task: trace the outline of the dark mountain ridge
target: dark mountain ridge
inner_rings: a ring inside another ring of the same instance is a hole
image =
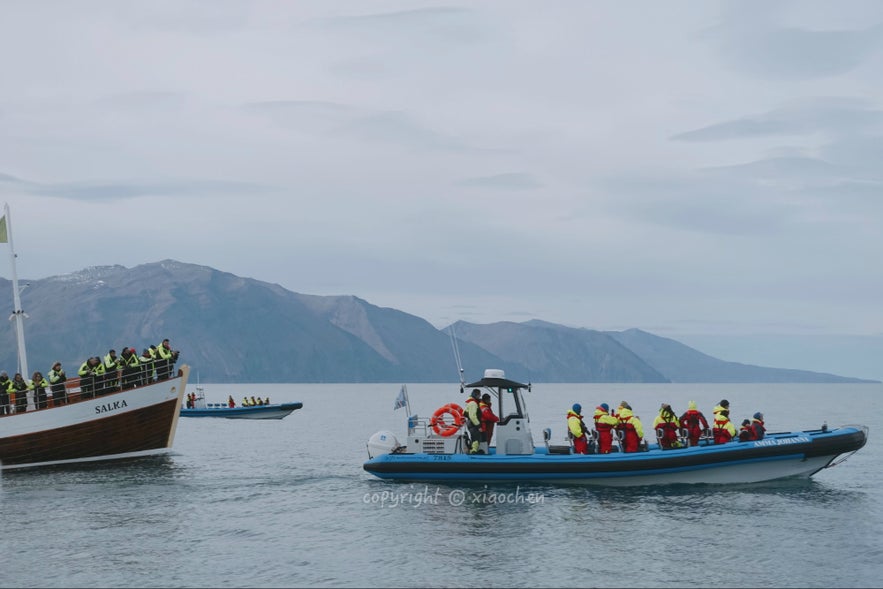
[[[126,268],[122,266],[90,267],[75,273],[34,280],[19,280],[29,286],[22,292],[29,370],[47,371],[53,362],[60,359],[69,375],[74,375],[85,358],[129,345],[138,351],[167,337],[202,382],[280,383],[289,382],[450,382],[459,378],[449,328],[439,330],[422,318],[393,309],[377,307],[355,296],[320,296],[295,293],[276,284],[245,278],[203,266],[168,260]],[[485,368],[503,368],[512,379],[542,382],[870,382],[836,375],[725,362],[671,340],[635,329],[615,333],[568,327],[536,320],[523,323],[502,322],[485,325],[457,322],[452,326],[467,380],[479,378]],[[0,330],[0,371],[16,372],[17,356],[13,321]],[[0,278],[0,292],[12,292],[11,281]]]

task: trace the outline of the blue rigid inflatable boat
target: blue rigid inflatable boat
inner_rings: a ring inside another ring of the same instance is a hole
[[[231,408],[225,404],[210,404],[205,407],[188,408],[182,407],[180,411],[180,417],[218,417],[236,419],[281,419],[304,406],[301,402],[292,402],[289,403],[249,406],[239,406]]]
[[[278,404],[250,405],[243,405],[232,407],[225,403],[206,403],[203,387],[196,386],[195,400],[194,407],[181,406],[179,414],[182,417],[218,417],[232,419],[282,419],[294,411],[303,407],[303,402],[293,402]]]
[[[467,454],[465,436],[460,433],[456,420],[451,423],[422,419],[415,415],[409,417],[407,438],[401,442],[391,431],[377,432],[368,442],[369,460],[363,464],[364,470],[382,479],[415,482],[484,482],[517,481],[573,483],[613,486],[629,486],[671,484],[730,484],[753,483],[788,478],[808,478],[821,470],[840,463],[866,444],[869,429],[861,425],[766,434],[762,440],[714,444],[709,439],[697,446],[663,450],[657,443],[643,444],[643,451],[624,454],[619,446],[610,454],[573,454],[569,445],[557,446],[549,444],[550,432],[544,429],[544,445],[534,446],[522,391],[531,386],[507,379],[501,370],[488,370],[481,380],[461,387],[486,389],[496,397],[500,419],[495,429],[496,445],[483,454]]]

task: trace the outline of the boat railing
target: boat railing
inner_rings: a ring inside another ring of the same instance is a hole
[[[122,370],[117,373],[89,379],[77,376],[67,378],[63,385],[63,389],[56,388],[60,385],[51,385],[45,387],[46,395],[45,401],[38,400],[33,389],[23,391],[9,390],[11,414],[7,415],[0,413],[0,417],[5,417],[22,413],[16,410],[16,395],[23,393],[27,396],[26,412],[56,408],[107,395],[160,382],[151,376],[149,380],[143,377],[136,380],[123,381]],[[170,373],[167,379],[180,377],[180,371],[175,370],[174,375]]]
[[[430,425],[430,418],[422,418],[415,414],[408,417],[408,428],[407,428],[409,437],[412,436],[420,436],[424,438],[429,437],[434,434],[434,433]]]

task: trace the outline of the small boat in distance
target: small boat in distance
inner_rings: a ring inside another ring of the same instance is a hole
[[[840,463],[864,446],[867,440],[868,428],[862,425],[812,429],[781,433],[767,433],[763,439],[703,445],[664,449],[657,443],[644,444],[643,451],[623,453],[621,445],[612,453],[574,454],[570,445],[552,445],[550,428],[544,430],[544,445],[534,445],[523,392],[532,386],[507,379],[502,370],[486,370],[483,379],[470,384],[461,383],[461,388],[483,388],[496,397],[500,420],[493,429],[497,444],[484,453],[470,454],[462,431],[463,415],[459,406],[453,403],[442,406],[430,420],[410,414],[407,425],[407,437],[401,442],[391,431],[378,431],[368,441],[368,461],[363,464],[364,470],[382,479],[415,482],[481,482],[520,481],[618,486],[682,484],[732,484],[755,483],[786,478],[808,478],[822,470]],[[401,392],[395,408],[408,405]]]
[[[69,378],[64,382],[64,391],[53,392],[51,398],[36,405],[33,388],[26,391],[27,403],[13,408],[14,413],[0,416],[0,469],[4,470],[63,464],[131,458],[166,453],[171,449],[175,435],[179,412],[189,374],[189,366],[183,365],[173,374],[156,381],[151,374],[133,382],[116,377],[104,377],[102,386],[81,384],[79,377]],[[0,224],[0,243],[7,243],[10,249],[15,323],[18,347],[18,370],[25,378],[29,377],[24,339],[23,320],[26,316],[21,307],[10,223],[9,207],[7,203]]]
[[[294,402],[278,404],[272,404],[237,406],[231,407],[229,403],[206,403],[203,387],[197,386],[196,389],[194,402],[192,407],[182,406],[180,413],[180,417],[218,417],[232,419],[282,419],[303,406],[302,402]]]

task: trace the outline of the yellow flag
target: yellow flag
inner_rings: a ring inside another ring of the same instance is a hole
[[[8,238],[6,221],[5,214],[0,220],[0,243],[8,243]]]

